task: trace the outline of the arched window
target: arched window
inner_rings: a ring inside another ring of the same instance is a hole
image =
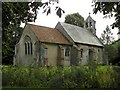
[[[68,46],[65,50],[65,56],[70,56],[70,48]]]
[[[32,42],[30,43],[31,51],[31,56],[33,52],[32,47]]]
[[[88,23],[86,21],[86,28],[88,28]]]
[[[25,43],[25,55],[27,55],[27,43]]]
[[[80,50],[81,54],[81,59],[83,56],[83,49]]]
[[[24,44],[25,42],[24,46],[25,44],[25,55],[32,55],[33,52],[32,49],[33,51],[32,47],[32,43],[31,39],[27,34],[24,39]]]
[[[27,43],[28,47],[28,55],[30,55],[30,43],[29,42]]]
[[[89,60],[92,60],[93,58],[93,50],[91,49],[89,49]]]
[[[98,51],[99,52],[100,52],[99,48]]]
[[[92,22],[90,20],[90,27],[92,27]]]

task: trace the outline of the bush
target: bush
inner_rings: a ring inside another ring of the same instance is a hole
[[[120,67],[112,66],[97,66],[95,71],[92,74],[90,68],[87,66],[79,67],[81,66],[75,66],[57,67],[37,67],[27,67],[7,66],[3,66],[2,69],[3,78],[2,76],[3,83],[2,81],[3,87],[30,87],[35,88],[33,87],[43,88],[47,88],[51,87],[58,88],[120,88],[120,72]]]

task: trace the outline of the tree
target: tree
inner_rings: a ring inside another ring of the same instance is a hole
[[[93,0],[94,6],[93,4],[94,7],[93,12],[96,14],[99,10],[99,12],[104,13],[102,14],[106,16],[104,17],[113,17],[114,16],[115,17],[115,21],[112,25],[112,28],[117,27],[119,30],[120,28],[120,15],[119,17],[120,13],[120,2],[101,2],[103,1],[99,2],[95,2],[95,0]]]
[[[38,9],[42,8],[45,14],[46,13],[47,15],[51,13],[51,9],[50,4],[56,3],[59,0],[49,0],[49,2],[41,3],[43,2],[32,2],[34,1],[28,2],[2,2],[2,40],[3,38],[2,43],[2,63],[5,64],[12,64],[13,62],[14,48],[16,43],[19,41],[23,28],[20,28],[21,22],[23,23],[32,22],[36,20],[37,16]],[[62,11],[64,14],[64,12],[60,7],[56,6],[56,13],[60,18],[62,14]]]
[[[107,24],[106,28],[101,35],[100,40],[104,43],[102,44],[107,44],[107,45],[111,44],[114,40],[113,35],[112,37],[113,34],[110,29],[108,25]]]
[[[68,14],[65,18],[65,22],[70,24],[75,25],[80,27],[84,27],[84,18],[78,13],[74,13],[72,14]]]
[[[108,58],[109,63],[113,63],[111,64],[116,65],[116,64],[120,65],[120,40],[118,40],[109,45],[105,45],[105,48],[104,48],[107,56]]]

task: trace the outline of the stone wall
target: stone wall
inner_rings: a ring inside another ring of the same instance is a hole
[[[27,26],[26,27],[23,32],[20,40],[18,45],[16,47],[17,52],[15,58],[16,56],[15,61],[16,62],[18,62],[14,65],[18,64],[16,65],[31,65],[35,63],[36,61],[35,57],[36,59],[37,57],[36,58],[35,48],[36,48],[34,44],[38,41],[38,40],[32,31],[31,32]],[[25,52],[25,36],[29,36],[31,38],[32,46],[33,53],[30,55],[26,55]]]
[[[80,50],[83,49],[83,57],[81,59],[81,65],[85,65],[88,64],[88,61],[92,60],[90,59],[97,61],[98,64],[102,64],[103,62],[103,48],[102,47],[92,46],[88,45],[78,44]],[[92,52],[92,56],[89,55],[90,49]],[[93,58],[91,58],[91,57],[92,57]]]
[[[75,45],[73,45],[71,49],[71,65],[78,65],[79,58],[78,55],[79,48]]]
[[[74,46],[68,45],[62,45],[54,43],[41,43],[32,31],[31,32],[28,26],[26,26],[24,30],[20,40],[18,44],[16,46],[15,64],[16,65],[39,65],[41,66],[48,65],[52,66],[57,65],[65,65],[63,66],[70,65],[86,65],[90,59],[90,57],[92,54],[92,60],[96,60],[99,64],[103,63],[103,49],[102,47],[98,47],[93,45],[79,44],[77,42],[76,46],[75,44],[67,34],[66,32],[62,32],[65,30],[62,30],[64,28],[61,28],[61,31],[69,40],[73,45]],[[25,37],[27,36],[29,37],[32,44],[32,54],[28,55],[25,54],[25,41],[26,43]],[[66,47],[70,47],[70,56],[65,56],[65,49]],[[55,27],[57,28],[61,27],[59,25]],[[90,53],[91,55],[89,55]],[[90,52],[91,50],[91,53]]]

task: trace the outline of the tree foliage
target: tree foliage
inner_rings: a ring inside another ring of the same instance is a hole
[[[32,2],[34,1],[30,2],[2,2],[2,38],[3,36],[2,44],[3,48],[2,46],[2,61],[3,59],[2,63],[5,64],[12,64],[13,59],[14,51],[15,44],[19,41],[23,28],[20,27],[22,21],[22,23],[32,22],[36,20],[37,18],[37,13],[40,8],[42,8],[44,11],[45,9],[47,10],[43,12],[47,14],[47,15],[51,13],[51,9],[50,4],[55,3],[55,1],[49,0],[49,2],[41,3],[43,2]],[[62,12],[63,12],[65,11],[60,8],[61,7],[56,6],[56,14],[60,17],[62,16]]]
[[[109,45],[105,45],[105,50],[107,54],[109,63],[112,63],[113,65],[117,65],[115,64],[120,65],[120,40],[118,40]]]
[[[84,18],[78,13],[74,13],[72,14],[68,14],[65,18],[65,22],[70,24],[75,25],[80,27],[84,27]]]
[[[104,17],[113,17],[114,15],[115,19],[115,21],[114,23],[113,21],[112,28],[116,27],[120,29],[120,2],[94,2],[94,0],[93,0],[94,4],[93,6],[94,6],[93,12],[96,14],[98,11],[102,13],[104,13],[102,14],[106,16]]]
[[[112,30],[108,27],[110,26],[106,26],[106,28],[101,35],[100,40],[104,43],[102,44],[107,44],[107,45],[112,43],[114,41],[114,37],[112,35],[114,34],[110,31]]]
[[[53,6],[55,2],[58,3],[60,2],[57,0],[49,0],[49,2],[42,3],[41,6],[43,9],[43,13],[46,13],[48,16],[51,12],[51,3]],[[62,14],[66,12],[60,7],[59,6],[55,6],[56,14],[58,16],[61,18]]]
[[[2,40],[3,42],[2,44],[3,48],[2,46],[3,51],[2,49],[3,61],[2,60],[3,64],[12,64],[13,57],[14,53],[14,48],[17,41],[16,42],[16,38],[19,38],[17,37],[13,37],[13,33],[17,31],[19,31],[23,32],[22,31],[22,27],[21,29],[20,26],[21,22],[25,23],[29,21],[30,21],[30,22],[35,20],[36,18],[37,11],[38,7],[37,6],[42,4],[40,3],[36,3],[38,4],[36,7],[35,3],[31,3],[30,5],[30,2],[3,2],[2,5],[2,22],[3,20],[2,24],[3,32],[2,30],[3,34],[2,32],[3,40]],[[30,12],[30,10],[31,8],[33,12]],[[19,37],[21,33],[19,32],[19,36],[18,34]]]
[[[94,8],[93,11],[96,15],[98,13],[96,12],[100,12],[104,15],[106,16],[104,17],[115,17],[115,21],[114,22],[113,21],[112,28],[118,27],[116,28],[120,29],[120,2],[94,2],[97,0],[93,0],[94,6],[93,4]],[[110,62],[114,64],[119,62],[120,60],[120,43],[118,43],[119,41],[120,40],[116,41],[114,44],[108,45],[107,44],[105,48],[108,53],[108,58]]]

